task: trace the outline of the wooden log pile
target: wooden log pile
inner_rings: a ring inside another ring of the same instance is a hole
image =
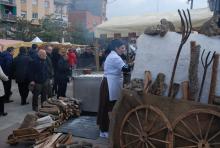
[[[56,148],[61,146],[59,145],[68,145],[73,143],[73,138],[71,134],[70,134],[54,133],[54,134],[44,138],[45,139],[41,139],[37,141],[36,142],[34,146],[34,148]]]
[[[51,98],[44,102],[42,106],[37,113],[38,116],[42,117],[46,115],[48,115],[52,117],[52,119],[56,121],[56,126],[58,126],[67,120],[72,117],[76,117],[80,116],[81,111],[80,108],[81,101],[77,99],[73,98],[69,98],[61,97],[59,99]]]
[[[7,143],[12,145],[21,142],[30,141],[28,142],[32,141],[33,143],[37,140],[42,139],[46,137],[52,133],[54,128],[54,123],[55,123],[50,116],[48,116],[41,118],[36,119],[35,116],[36,115],[27,115],[24,120],[20,127],[20,128],[17,129],[13,131],[14,132],[10,135],[8,137]],[[31,119],[31,121],[28,121],[28,119]]]
[[[54,134],[50,136],[45,138],[45,139],[37,141],[33,147],[34,148],[99,148],[96,146],[94,147],[92,143],[85,141],[74,141],[72,135],[70,134],[54,133]]]
[[[48,136],[53,134],[54,128],[56,128],[66,121],[67,120],[72,117],[76,117],[80,116],[81,111],[80,108],[81,101],[77,99],[60,97],[59,99],[51,98],[44,102],[43,102],[42,106],[36,114],[28,114],[24,119],[24,120],[21,125],[18,129],[14,130],[12,134],[8,136],[8,138],[7,143],[11,144],[15,144],[19,142],[32,141],[33,141],[33,143],[41,144],[47,140]],[[62,144],[66,144],[65,142],[61,143]],[[64,136],[59,136],[60,138]]]

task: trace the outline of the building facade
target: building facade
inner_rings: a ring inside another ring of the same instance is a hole
[[[16,5],[15,0],[0,0],[0,20],[4,22],[15,22],[16,20]]]
[[[17,16],[19,17],[23,17],[27,19],[28,20],[35,20],[40,19],[46,16],[48,16],[54,13],[54,0],[16,0],[17,12]]]
[[[54,14],[55,18],[65,22],[68,22],[68,5],[69,3],[68,2],[70,1],[66,0],[54,0]]]
[[[77,23],[80,24],[78,23],[82,24],[82,26],[92,32],[96,26],[100,24],[104,21],[106,20],[106,10],[107,0],[72,0],[69,5],[71,6],[69,12],[69,23],[71,23],[73,25]]]
[[[97,25],[102,23],[102,18],[98,16],[94,16],[91,12],[87,11],[73,11],[75,12],[70,12],[69,15],[69,23],[70,21],[72,25],[80,25],[84,28],[88,29],[91,33],[92,31],[93,33],[95,26],[97,26]]]

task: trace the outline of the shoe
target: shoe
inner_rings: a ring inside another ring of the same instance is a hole
[[[7,116],[8,113],[6,112],[2,113],[0,113],[0,116]]]
[[[5,103],[9,103],[14,102],[14,100],[6,100]]]
[[[102,138],[105,138],[105,133],[104,132],[100,132],[99,136]]]
[[[105,138],[108,138],[109,136],[108,132],[104,132]]]

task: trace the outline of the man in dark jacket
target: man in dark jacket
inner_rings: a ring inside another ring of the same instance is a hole
[[[37,55],[38,51],[38,45],[36,44],[32,44],[32,46],[30,50],[29,51],[29,56],[34,60],[38,58],[38,53]]]
[[[68,62],[67,51],[65,49],[61,49],[61,53],[60,51],[61,56],[60,60],[58,62],[57,69],[57,73],[56,77],[57,77],[58,90],[57,94],[57,98],[61,97],[59,96],[65,97],[66,90],[67,86],[68,81],[69,83],[69,78],[71,74],[71,72],[70,67]]]
[[[52,51],[51,56],[54,72],[54,81],[52,90],[53,94],[57,94],[58,88],[57,79],[58,68],[57,64],[58,66],[58,62],[61,57],[60,53],[59,55],[59,51],[60,49],[59,48],[54,48]]]
[[[1,54],[2,58],[3,62],[2,60],[1,66],[2,68],[4,73],[8,76],[9,80],[7,81],[3,81],[4,90],[5,94],[4,97],[5,103],[9,103],[14,101],[9,99],[12,94],[11,90],[12,78],[12,73],[13,75],[12,68],[13,56],[14,52],[14,48],[12,47],[8,47],[6,51],[5,51]]]
[[[51,57],[52,59],[52,54],[51,54],[53,49],[52,48],[51,46],[46,46],[46,53],[47,55],[46,60],[48,68],[48,79],[49,77],[48,84],[48,98],[51,98],[53,95],[52,91],[53,83],[54,75],[54,71],[52,61]]]
[[[29,83],[28,74],[29,73],[28,70],[29,67],[31,62],[31,58],[30,57],[27,53],[27,49],[24,47],[20,47],[18,56],[16,57],[15,58],[13,64],[13,70],[16,82],[17,82],[19,91],[21,98],[21,105],[24,105],[29,104],[26,100],[28,96],[29,91],[28,87]]]
[[[46,101],[47,97],[48,78],[48,67],[46,61],[46,51],[44,50],[39,50],[38,53],[38,57],[33,62],[31,69],[31,74],[32,72],[30,79],[31,80],[30,85],[32,85],[34,86],[33,93],[33,97],[32,106],[34,111],[38,111],[38,96],[41,95],[41,106],[43,102]]]

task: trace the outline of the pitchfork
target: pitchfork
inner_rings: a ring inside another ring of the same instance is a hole
[[[198,98],[198,102],[200,102],[200,100],[202,93],[203,88],[205,79],[206,77],[207,70],[209,66],[213,60],[214,56],[216,52],[214,52],[210,60],[211,61],[208,61],[211,51],[209,51],[204,62],[203,57],[205,50],[205,48],[202,53],[201,59],[202,63],[202,65],[204,69],[202,80],[201,86],[200,89]]]
[[[173,87],[173,83],[176,69],[179,57],[183,46],[186,42],[191,33],[192,27],[191,18],[189,10],[187,8],[188,19],[184,10],[182,10],[182,14],[180,10],[178,10],[179,15],[181,19],[181,25],[182,37],[181,42],[179,46],[178,51],[176,56],[175,61],[173,68],[172,74],[170,82],[168,95],[170,98]],[[183,12],[184,18],[182,15]]]

